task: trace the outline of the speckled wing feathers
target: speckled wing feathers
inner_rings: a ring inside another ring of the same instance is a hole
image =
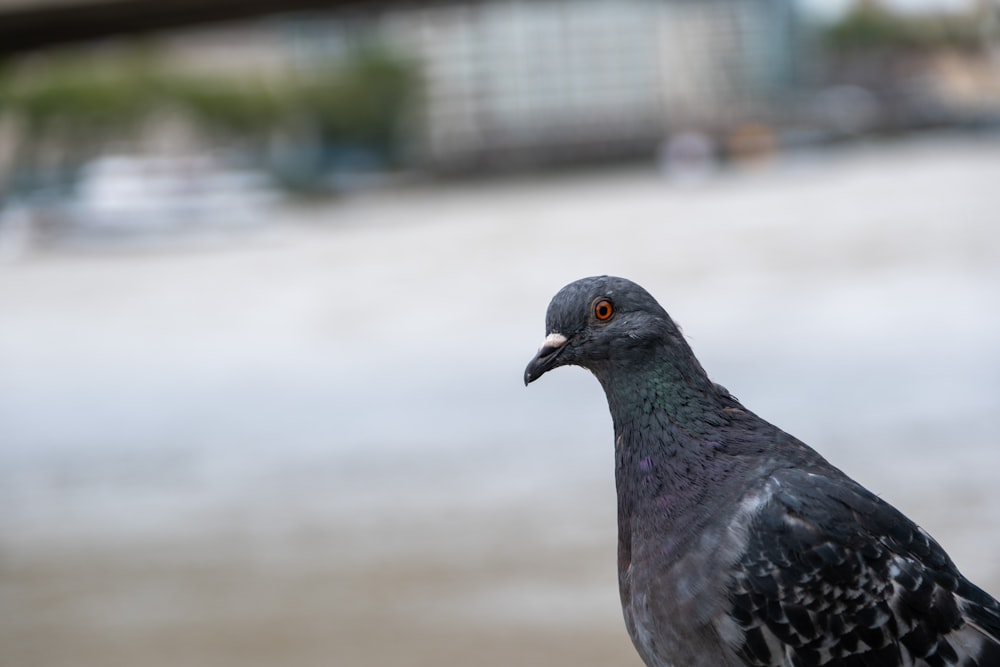
[[[735,567],[730,586],[730,622],[735,620],[743,636],[737,651],[747,665],[772,667],[798,665],[841,667],[926,666],[1000,667],[1000,604],[962,577],[940,546],[927,534],[892,507],[844,476],[789,469],[777,472],[769,484],[771,495],[753,520],[746,550]]]

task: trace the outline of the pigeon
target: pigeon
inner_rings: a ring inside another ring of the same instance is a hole
[[[581,279],[558,291],[547,310],[545,340],[523,373],[526,386],[558,366],[575,365],[591,370],[604,388],[613,423],[618,511],[618,568],[620,596],[627,630],[638,653],[648,667],[813,666],[844,667],[923,666],[1000,667],[1000,603],[964,577],[937,541],[898,510],[859,484],[807,445],[748,410],[722,386],[711,381],[670,316],[646,290],[625,278],[601,276]]]

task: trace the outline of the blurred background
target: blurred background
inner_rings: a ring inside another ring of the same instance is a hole
[[[622,624],[617,592],[612,430],[600,386],[584,371],[565,368],[524,389],[522,370],[542,339],[545,307],[557,288],[586,274],[624,274],[650,289],[683,327],[705,368],[750,408],[796,435],[925,526],[977,584],[1000,596],[1000,441],[1000,4],[992,0],[482,0],[477,2],[2,0],[0,4],[0,663],[14,667],[206,665],[639,665]]]

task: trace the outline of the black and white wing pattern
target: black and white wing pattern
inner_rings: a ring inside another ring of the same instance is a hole
[[[786,468],[772,476],[770,496],[749,527],[747,548],[739,560],[729,586],[731,609],[727,624],[738,626],[736,651],[748,666],[904,667],[915,666],[1000,667],[1000,604],[961,575],[943,549],[926,533],[898,511],[835,470],[806,471]]]

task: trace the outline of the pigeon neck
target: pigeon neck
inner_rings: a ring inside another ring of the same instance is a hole
[[[615,434],[616,479],[619,502],[620,556],[628,561],[636,539],[644,541],[633,529],[655,535],[664,529],[679,537],[670,548],[683,549],[684,535],[692,535],[697,528],[698,518],[712,513],[717,505],[725,500],[718,491],[741,465],[727,448],[726,427],[730,410],[739,404],[711,382],[693,357],[629,367],[624,374],[602,378],[614,422]]]
[[[677,354],[661,349],[660,353],[634,364],[619,364],[598,375],[605,390],[617,437],[629,428],[658,432],[668,439],[681,435],[710,437],[724,421],[719,418],[725,408],[737,404],[730,396],[711,381],[691,353]]]

